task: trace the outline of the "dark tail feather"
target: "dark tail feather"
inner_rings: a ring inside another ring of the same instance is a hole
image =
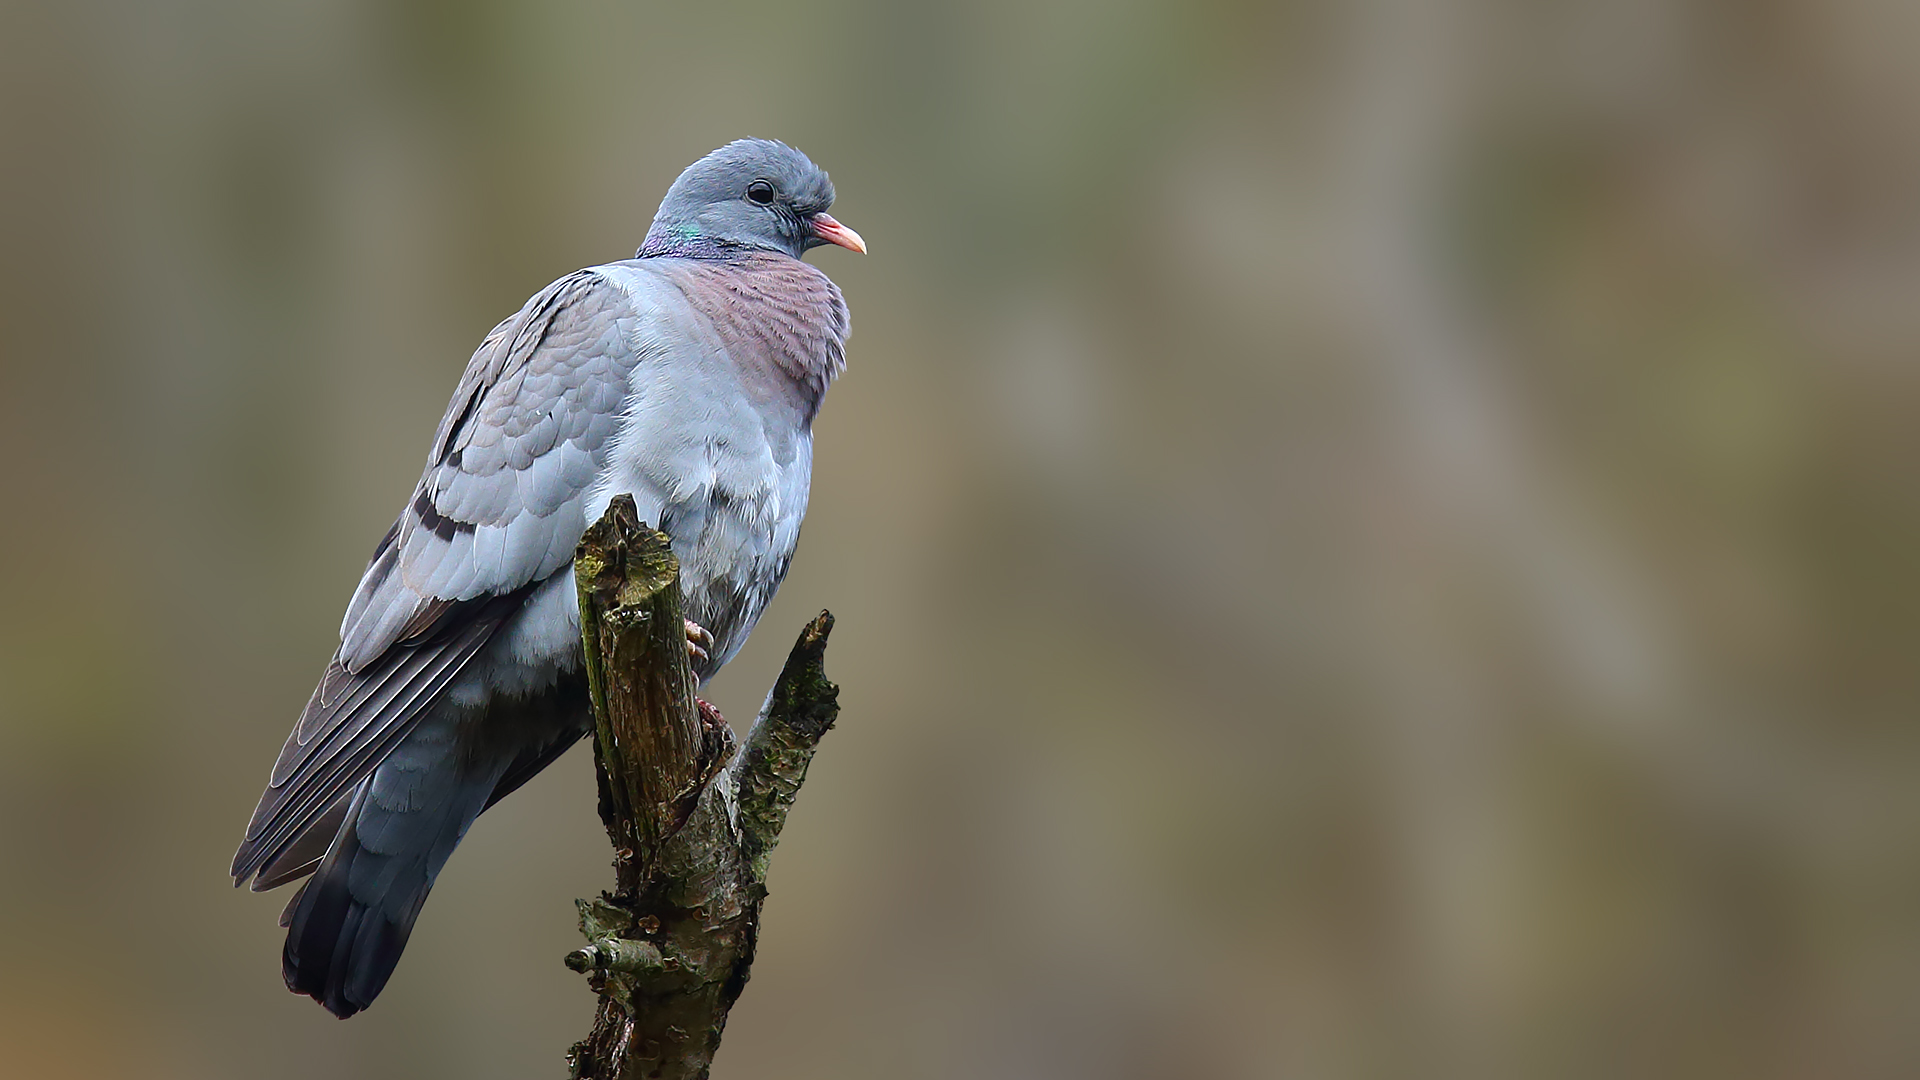
[[[423,722],[355,789],[318,867],[291,906],[282,969],[289,989],[313,997],[342,1019],[366,1008],[383,989],[398,962],[436,876],[473,821],[500,791],[503,775],[516,784],[528,775],[513,770],[515,759],[501,760],[491,769],[461,754],[457,719],[445,723]],[[569,727],[554,747],[532,747],[531,756],[542,764],[575,740],[576,731]],[[309,846],[282,856],[289,864],[317,853]]]
[[[454,846],[431,834],[420,844],[390,855],[367,850],[360,840],[361,812],[375,778],[370,777],[361,784],[324,860],[290,907],[289,931],[283,951],[283,974],[289,990],[313,997],[342,1020],[369,1006],[385,985],[397,965],[433,880]],[[465,821],[456,812],[457,832],[464,832]]]
[[[393,949],[372,980],[367,972],[350,971],[348,963],[363,923],[368,915],[368,906],[353,897],[350,887],[351,871],[361,852],[354,824],[372,782],[370,777],[357,787],[343,822],[313,877],[305,882],[289,910],[289,932],[283,951],[283,974],[289,990],[314,997],[338,1017],[346,1018],[370,1004],[398,961],[400,949]],[[399,937],[404,946],[405,930]]]
[[[278,921],[278,925],[283,929],[289,928],[308,885],[312,881],[309,879],[301,883],[295,890],[284,907]]]

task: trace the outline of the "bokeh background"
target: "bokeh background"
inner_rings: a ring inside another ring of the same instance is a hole
[[[712,689],[736,724],[749,719],[795,631],[822,606],[841,618],[829,661],[846,705],[780,846],[759,960],[718,1062],[719,1078],[1902,1077],[1920,1071],[1920,29],[1920,7],[1872,0],[1198,0],[988,0],[967,4],[438,0],[10,0],[0,7],[0,1076],[126,1078],[557,1077],[592,999],[559,959],[575,943],[571,902],[610,881],[583,751],[484,817],[440,881],[396,977],[372,1011],[343,1025],[280,987],[278,895],[232,891],[224,872],[272,758],[322,666],[362,561],[409,492],[451,385],[484,330],[571,268],[628,256],[679,168],[736,135],[780,136],[827,165],[874,254],[815,253],[852,302],[851,366],[819,417],[815,501],[792,576],[749,648]]]

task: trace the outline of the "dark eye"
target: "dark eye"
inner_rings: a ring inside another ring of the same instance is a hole
[[[773,202],[775,195],[774,187],[768,182],[762,180],[751,183],[747,189],[747,198],[758,205],[767,205]]]

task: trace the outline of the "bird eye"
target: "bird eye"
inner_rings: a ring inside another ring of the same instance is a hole
[[[747,197],[753,202],[760,205],[767,205],[773,202],[775,194],[773,186],[767,182],[762,180],[751,183],[747,189]]]

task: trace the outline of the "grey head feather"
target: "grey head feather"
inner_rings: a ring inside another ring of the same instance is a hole
[[[776,140],[741,139],[715,150],[685,169],[667,192],[637,257],[670,256],[713,257],[744,249],[777,251],[798,258],[807,250],[827,242],[812,229],[812,217],[829,209],[835,195],[829,176],[802,153]]]

